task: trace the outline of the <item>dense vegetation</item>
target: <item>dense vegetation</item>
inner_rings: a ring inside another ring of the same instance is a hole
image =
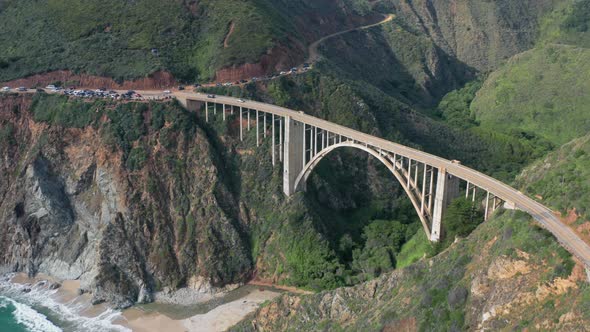
[[[565,214],[574,208],[581,217],[581,222],[590,218],[590,198],[588,194],[590,190],[590,136],[587,135],[581,138],[573,140],[525,169],[517,179],[517,185],[531,195],[538,195],[544,202]]]
[[[483,128],[491,129],[505,133],[515,133],[559,145],[563,144],[590,131],[590,122],[588,116],[590,100],[587,92],[590,88],[590,84],[587,79],[587,74],[590,70],[590,53],[587,49],[568,46],[547,45],[519,55],[498,71],[490,75],[470,107]]]
[[[258,329],[279,330],[380,331],[406,327],[410,330],[439,331],[462,330],[473,330],[479,322],[489,329],[520,329],[542,325],[549,329],[583,329],[590,316],[590,288],[581,278],[566,290],[554,291],[545,291],[553,288],[553,284],[571,275],[574,264],[572,258],[548,232],[535,226],[530,217],[521,212],[505,211],[477,229],[467,238],[459,241],[443,253],[427,262],[421,262],[401,270],[386,274],[373,282],[349,288],[302,297],[298,299],[286,295],[266,305],[255,315],[234,327],[233,331],[252,331]],[[566,312],[573,312],[576,318],[568,321],[560,318]],[[481,315],[490,312],[487,319],[482,319]],[[502,309],[494,313],[492,308]]]
[[[544,18],[540,29],[541,34],[539,40],[540,43],[549,43],[573,45],[585,47],[590,47],[590,34],[588,34],[588,28],[590,21],[590,1],[586,0],[566,0],[558,3],[555,9]]]

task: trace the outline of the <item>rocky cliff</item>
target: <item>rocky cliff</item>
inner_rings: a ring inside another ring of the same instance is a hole
[[[457,0],[448,1],[426,0],[391,0],[387,1],[407,25],[418,31],[426,33],[441,49],[467,64],[482,71],[489,71],[494,69],[505,60],[514,55],[531,48],[539,35],[540,19],[558,4],[566,1],[560,0],[540,0],[514,1],[507,0],[495,1],[479,0],[475,1]]]
[[[244,236],[244,216],[237,207],[236,199],[217,175],[224,170],[216,161],[216,152],[202,129],[193,125],[195,118],[174,104],[122,106],[115,107],[121,118],[113,115],[100,125],[82,128],[54,126],[34,121],[42,115],[29,110],[40,106],[31,103],[30,97],[2,97],[0,116],[4,137],[2,144],[0,223],[2,237],[1,264],[5,269],[27,272],[32,275],[41,272],[65,279],[82,279],[82,287],[93,292],[95,302],[106,300],[125,306],[136,301],[148,301],[151,292],[187,286],[205,291],[245,281],[250,274],[252,263],[247,240]],[[107,117],[101,105],[94,104],[86,110],[91,117]],[[125,147],[131,135],[142,136],[142,140],[134,142],[135,146]],[[142,116],[150,114],[152,125],[144,127]],[[83,116],[85,104],[77,106],[75,117]],[[185,128],[179,128],[179,121],[184,121]]]

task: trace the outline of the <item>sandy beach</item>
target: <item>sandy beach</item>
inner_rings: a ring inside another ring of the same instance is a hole
[[[242,320],[245,316],[254,311],[265,301],[271,300],[281,294],[277,292],[255,290],[246,296],[238,300],[227,303],[216,308],[205,314],[197,315],[183,321],[184,325],[188,331],[224,331]]]
[[[272,300],[281,293],[263,289],[256,289],[240,299],[223,304],[204,314],[198,314],[186,319],[178,320],[174,320],[159,312],[147,313],[137,308],[131,308],[124,311],[123,315],[128,322],[118,322],[134,331],[141,332],[169,331],[172,332],[218,332],[226,330],[240,321],[247,315],[257,309],[259,305],[268,300]]]
[[[280,295],[283,289],[279,290],[270,284],[262,282],[253,282],[243,288],[243,292],[236,296],[226,299],[218,305],[214,304],[207,312],[201,314],[189,315],[182,319],[174,319],[157,310],[146,310],[140,307],[134,307],[124,310],[111,323],[122,326],[136,332],[158,332],[162,331],[177,332],[213,332],[224,331],[237,323],[250,313],[256,310],[263,302],[271,300]],[[61,285],[52,297],[61,303],[79,304],[82,309],[78,314],[85,317],[97,317],[109,309],[106,304],[90,305],[91,294],[85,294],[79,295],[80,282],[75,280],[60,281],[45,275],[39,275],[34,278],[29,278],[25,273],[18,273],[11,279],[12,283],[27,285],[37,283],[44,280],[50,284],[57,283]]]
[[[152,332],[156,331],[183,332],[190,331],[183,325],[182,321],[172,319],[163,314],[155,312],[153,313],[147,313],[139,309],[131,308],[124,311],[123,314],[124,320],[119,320],[115,322],[127,327],[136,332]]]

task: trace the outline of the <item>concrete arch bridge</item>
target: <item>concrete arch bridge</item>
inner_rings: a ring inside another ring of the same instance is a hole
[[[305,182],[313,170],[325,156],[336,149],[348,147],[365,151],[383,163],[399,182],[410,199],[430,240],[435,242],[441,240],[442,220],[449,203],[461,193],[460,188],[465,187],[465,195],[475,201],[477,192],[484,197],[485,215],[486,220],[500,206],[526,211],[539,223],[553,234],[564,247],[584,262],[586,266],[590,266],[590,247],[556,217],[551,210],[515,189],[493,178],[453,161],[449,160],[329,122],[303,113],[274,105],[222,96],[215,96],[181,91],[173,94],[189,110],[201,112],[207,122],[212,117],[220,117],[224,120],[229,117],[239,117],[239,134],[242,141],[246,131],[255,130],[257,147],[261,145],[262,140],[271,140],[270,150],[273,166],[282,163],[283,169],[283,191],[288,196],[305,189]]]

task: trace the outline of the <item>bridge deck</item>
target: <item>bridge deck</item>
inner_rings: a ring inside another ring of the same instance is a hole
[[[174,92],[175,96],[180,99],[222,104],[256,110],[284,117],[288,116],[295,120],[371,146],[376,148],[403,156],[440,169],[445,169],[449,173],[473,184],[482,189],[491,193],[505,201],[514,203],[517,208],[527,212],[544,227],[557,237],[560,243],[576,256],[584,262],[586,266],[590,267],[590,246],[556,217],[550,209],[500,181],[465,166],[457,164],[443,158],[377,137],[299,112],[278,106],[248,100],[241,102],[236,98],[224,96],[216,96],[216,98],[208,98],[205,94],[186,92]]]

